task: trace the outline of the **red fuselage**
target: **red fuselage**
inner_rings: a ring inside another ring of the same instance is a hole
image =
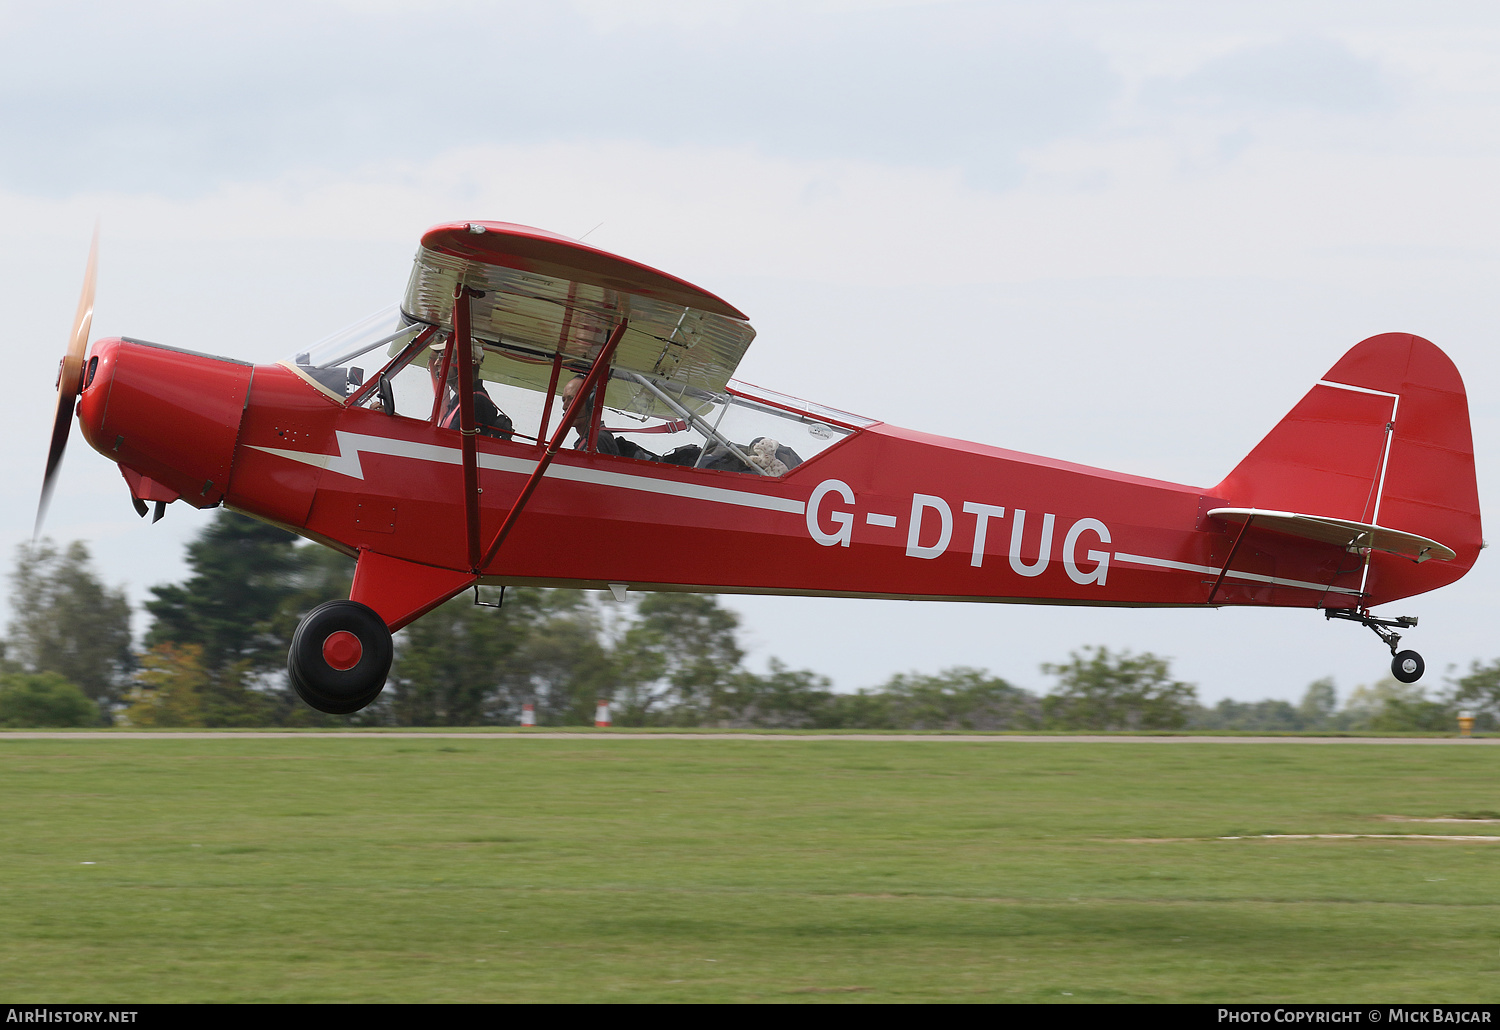
[[[1445,539],[1457,558],[1418,565],[1391,554],[1354,554],[1342,547],[1258,529],[1248,531],[1227,574],[1222,572],[1239,529],[1206,514],[1248,499],[875,424],[861,429],[776,479],[570,450],[561,452],[493,560],[481,570],[483,582],[602,588],[611,583],[642,589],[1109,605],[1197,606],[1208,603],[1340,608],[1366,607],[1437,587],[1467,572],[1479,548],[1477,510],[1462,539]],[[373,556],[427,584],[412,589],[444,595],[428,602],[402,595],[389,574],[356,583],[356,595],[396,629],[473,580],[466,555],[464,484],[459,432],[429,422],[341,404],[285,365],[251,365],[120,339],[95,342],[78,413],[92,447],[121,464],[138,497],[232,507],[361,558]],[[489,542],[542,454],[536,444],[479,438],[480,536]]]

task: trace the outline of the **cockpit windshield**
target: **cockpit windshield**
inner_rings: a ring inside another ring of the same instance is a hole
[[[637,460],[778,478],[873,421],[741,383],[720,392],[702,389],[616,366],[605,383],[603,411],[596,417],[591,402],[567,440],[576,448]],[[283,363],[335,398],[393,416],[435,422],[442,428],[457,428],[458,356],[448,354],[451,331],[413,319],[394,305],[320,341]],[[477,425],[482,436],[522,443],[540,444],[553,432],[564,414],[568,384],[588,371],[570,359],[475,334],[472,349]]]
[[[353,393],[364,383],[366,370],[378,371],[392,355],[397,354],[427,326],[403,315],[398,305],[391,305],[327,337],[305,350],[298,352],[289,364],[341,398]]]

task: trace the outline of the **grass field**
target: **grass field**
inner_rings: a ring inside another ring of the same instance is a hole
[[[944,743],[383,739],[27,740],[0,738],[0,1000],[11,1002],[322,1001],[1500,1001],[1500,844],[1384,840],[1217,840],[1271,833],[1500,834],[1500,823],[1470,827],[1382,819],[1494,813],[1500,806],[1496,747],[1056,743]]]

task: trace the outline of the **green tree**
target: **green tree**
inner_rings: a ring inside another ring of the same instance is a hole
[[[131,644],[130,607],[123,590],[105,588],[93,569],[86,545],[75,541],[60,551],[48,538],[33,545],[23,544],[18,549],[12,580],[11,605],[12,611],[6,657],[24,671],[35,673],[55,672],[76,686],[97,703],[103,704],[117,697],[129,678],[134,660]]]
[[[1370,724],[1370,729],[1381,732],[1451,732],[1457,729],[1456,713],[1445,703],[1429,699],[1424,696],[1413,700],[1398,698],[1388,699]]]
[[[186,583],[154,586],[146,606],[154,620],[145,640],[149,647],[165,642],[198,645],[203,666],[210,674],[246,658],[255,666],[278,665],[285,661],[285,648],[276,622],[289,598],[298,591],[305,561],[298,551],[294,534],[222,508],[203,532],[187,546],[187,561],[192,573]]]
[[[284,666],[292,637],[303,616],[313,608],[327,601],[349,597],[355,566],[354,559],[318,544],[303,542],[293,548],[290,566],[280,574],[280,601],[265,624],[261,651],[251,656],[251,669],[258,671],[269,667],[279,672]]]
[[[515,704],[534,703],[538,725],[588,725],[593,722],[596,700],[613,696],[618,684],[616,659],[603,640],[603,629],[597,608],[586,593],[559,590],[548,592],[540,613],[513,659],[512,676],[507,678]]]
[[[206,674],[202,698],[203,725],[210,727],[254,727],[301,721],[294,718],[293,699],[286,691],[259,685],[270,677],[255,671],[248,659],[222,667],[212,675]],[[303,706],[304,711],[320,717],[315,722],[323,722],[332,719]]]
[[[1309,685],[1298,707],[1298,711],[1306,728],[1319,728],[1330,725],[1334,719],[1338,708],[1338,699],[1333,679],[1329,676],[1315,681]]]
[[[1370,730],[1377,732],[1450,731],[1456,729],[1456,714],[1447,704],[1429,699],[1424,689],[1416,684],[1403,684],[1389,676],[1368,687],[1361,686],[1352,691],[1341,717],[1346,728]]]
[[[127,697],[130,704],[124,715],[131,725],[145,727],[192,727],[205,725],[208,713],[211,682],[202,660],[203,648],[196,644],[177,645],[170,643],[161,643],[152,647],[142,658],[136,684]]]
[[[880,689],[860,689],[852,693],[835,694],[831,700],[831,712],[828,723],[829,728],[886,729],[899,728],[896,716],[891,710],[891,697]]]
[[[149,647],[166,643],[197,646],[205,679],[202,716],[205,726],[244,726],[282,723],[315,724],[340,721],[314,713],[285,689],[284,669],[290,640],[301,617],[320,602],[347,595],[354,564],[348,557],[315,544],[298,543],[293,534],[223,508],[186,549],[191,576],[183,583],[154,586],[146,606],[154,619],[145,639]]]
[[[1305,720],[1300,710],[1286,701],[1270,699],[1249,703],[1223,699],[1212,709],[1194,705],[1187,724],[1194,728],[1267,732],[1284,732],[1301,730],[1305,725]]]
[[[937,675],[897,674],[880,691],[885,697],[884,714],[888,728],[996,730],[1037,728],[1042,722],[1041,702],[1034,695],[982,670],[964,667],[942,670]]]
[[[1183,726],[1196,699],[1195,686],[1172,679],[1168,661],[1149,653],[1135,655],[1128,651],[1115,654],[1103,647],[1087,647],[1072,653],[1066,664],[1044,664],[1041,670],[1058,678],[1057,687],[1041,701],[1047,725],[1062,729],[1118,730],[1173,729]]]
[[[100,709],[79,688],[55,672],[38,673],[11,673],[0,676],[0,727],[74,727],[95,726],[101,723]]]
[[[1483,665],[1477,660],[1472,662],[1468,674],[1453,682],[1450,698],[1454,710],[1465,709],[1474,711],[1477,717],[1476,725],[1483,729],[1492,729],[1500,718],[1500,658]]]
[[[647,593],[635,608],[635,618],[614,649],[621,682],[615,701],[619,704],[615,720],[622,725],[644,725],[655,721],[691,726],[709,718],[718,695],[730,684],[744,655],[736,640],[739,615],[720,606],[715,596],[683,593]]]
[[[715,696],[709,720],[725,727],[748,728],[831,728],[841,725],[838,702],[828,679],[807,670],[792,670],[773,657],[766,676],[743,670],[728,678]]]
[[[527,685],[525,673],[517,667],[517,653],[533,634],[533,628],[548,606],[546,592],[525,588],[511,588],[501,609],[476,606],[468,595],[458,596],[409,626],[402,632],[386,693],[381,702],[389,720],[399,725],[474,725],[517,722]]]

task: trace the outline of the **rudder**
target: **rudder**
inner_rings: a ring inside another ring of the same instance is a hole
[[[1480,514],[1466,395],[1461,377],[1449,357],[1427,340],[1410,334],[1394,333],[1371,337],[1352,348],[1267,435],[1213,492],[1235,506],[1304,513],[1383,526],[1434,539],[1457,552],[1453,560],[1416,562],[1391,554],[1373,553],[1363,604],[1367,607],[1430,590],[1460,578],[1473,565],[1481,544]]]

